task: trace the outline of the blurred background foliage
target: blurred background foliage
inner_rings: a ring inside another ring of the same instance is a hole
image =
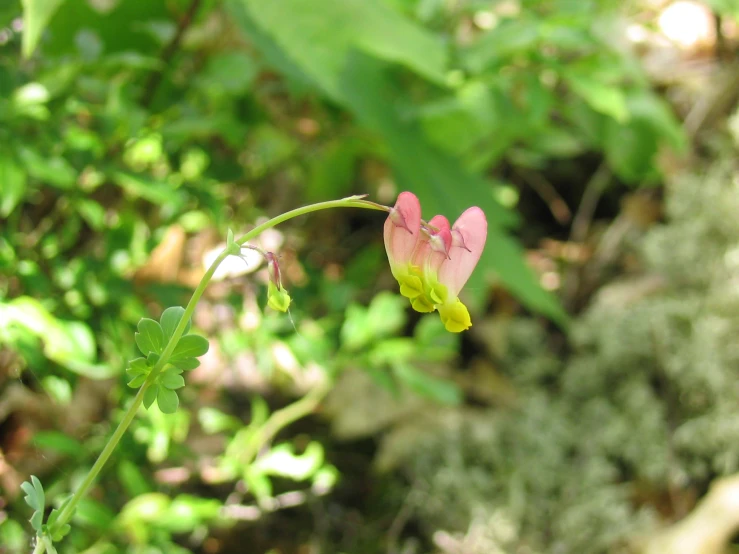
[[[285,282],[294,300],[290,316],[264,311],[266,274],[258,259],[226,263],[196,311],[194,326],[210,339],[210,351],[189,375],[176,415],[142,410],[90,497],[82,503],[59,552],[88,554],[206,552],[340,553],[492,553],[723,552],[739,523],[730,505],[713,509],[708,523],[698,519],[711,482],[739,471],[737,388],[739,137],[737,50],[739,6],[735,1],[600,0],[186,0],[6,0],[0,11],[0,552],[30,552],[29,510],[20,499],[20,485],[31,473],[41,477],[53,506],[81,481],[133,395],[124,376],[137,320],[185,303],[226,234],[303,204],[361,193],[388,205],[402,189],[417,193],[427,218],[440,211],[453,219],[470,204],[483,207],[490,223],[489,245],[466,291],[476,325],[465,336],[448,335],[436,318],[409,313],[387,268],[378,213],[335,211],[314,214],[262,235],[259,245],[280,252]],[[293,423],[253,459],[250,453],[272,414],[286,417],[295,398],[316,414]],[[694,527],[708,537],[702,549],[676,550],[695,538]]]

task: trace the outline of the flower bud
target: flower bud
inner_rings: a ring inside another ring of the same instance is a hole
[[[283,287],[278,287],[270,281],[268,285],[268,306],[276,311],[287,312],[291,302],[291,297]]]
[[[286,312],[289,308],[291,301],[291,297],[281,284],[281,275],[277,259],[274,253],[270,252],[266,252],[264,256],[267,263],[267,268],[269,277],[268,292],[268,306],[277,311]]]

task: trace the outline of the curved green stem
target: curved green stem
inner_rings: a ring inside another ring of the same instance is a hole
[[[246,465],[252,463],[262,448],[273,439],[283,429],[292,423],[312,413],[331,389],[331,384],[328,379],[309,391],[305,396],[273,413],[264,424],[245,448],[240,457],[240,462]]]
[[[115,449],[123,435],[135,417],[142,403],[146,390],[152,385],[172,354],[192,315],[198,302],[221,262],[232,253],[227,247],[214,261],[203,276],[186,307],[183,316],[173,333],[158,361],[151,370],[145,382],[138,391],[118,425],[85,478],[56,520],[52,532],[56,531],[68,522],[80,501],[86,494]],[[339,200],[318,203],[295,209],[275,217],[257,226],[235,241],[239,246],[253,239],[266,230],[295,217],[321,210],[343,207],[356,207],[383,211],[382,207],[362,200],[362,197],[355,196]],[[44,553],[44,546],[38,552],[34,549],[34,554]],[[36,549],[43,543],[39,539]],[[287,424],[295,419],[288,418]]]

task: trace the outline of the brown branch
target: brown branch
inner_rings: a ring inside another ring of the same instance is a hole
[[[611,171],[604,161],[591,177],[586,186],[579,206],[573,218],[569,238],[569,242],[582,244],[586,241],[597,206],[611,179]],[[573,309],[580,281],[578,274],[578,267],[570,266],[565,273],[562,287],[563,303],[568,309]]]
[[[570,210],[563,198],[552,184],[539,173],[523,168],[518,168],[516,171],[520,176],[540,197],[547,205],[553,216],[560,225],[565,225],[570,222],[572,215]]]
[[[175,34],[172,39],[162,52],[160,57],[162,64],[160,68],[155,70],[151,73],[147,82],[140,102],[143,107],[148,107],[151,103],[164,75],[164,73],[170,61],[179,48],[185,32],[192,23],[195,15],[200,7],[202,0],[192,0],[186,12],[179,22]]]
[[[715,480],[711,485],[709,492],[692,512],[679,522],[648,539],[641,550],[643,554],[724,554],[732,538],[739,528],[739,502],[739,474]]]

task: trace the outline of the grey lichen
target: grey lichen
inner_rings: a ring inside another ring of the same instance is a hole
[[[449,540],[469,553],[544,554],[636,552],[647,537],[688,512],[713,479],[739,471],[739,258],[739,176],[733,162],[720,162],[703,174],[681,178],[669,184],[666,202],[667,222],[650,228],[636,246],[642,274],[604,286],[572,327],[570,353],[561,361],[548,349],[544,331],[533,320],[506,321],[506,349],[500,366],[516,390],[516,407],[466,410],[424,435],[404,465],[415,482],[424,482],[428,498],[417,507],[420,518],[430,532],[445,530],[436,546],[449,552]]]

